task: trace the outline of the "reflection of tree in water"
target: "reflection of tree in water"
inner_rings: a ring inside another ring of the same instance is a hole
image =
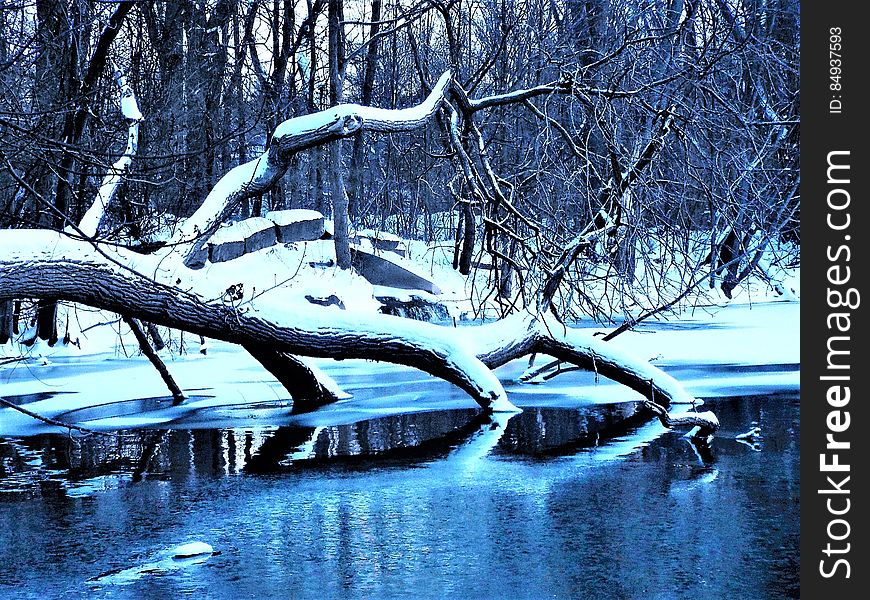
[[[528,408],[511,420],[496,450],[499,454],[515,454],[536,456],[569,455],[580,449],[600,445],[613,438],[627,435],[651,418],[651,413],[636,402],[625,402],[616,404],[598,405],[576,408]]]
[[[0,490],[29,495],[45,495],[47,481],[67,481],[73,483],[109,475],[131,477],[134,482],[151,477],[166,477],[209,476],[238,473],[267,437],[268,431],[231,430],[183,430],[123,432],[112,436],[93,435],[87,436],[71,436],[64,434],[46,434],[25,438],[0,440]]]
[[[11,493],[10,497],[25,496],[53,497],[65,495],[68,487],[80,487],[88,484],[88,480],[124,475],[133,472],[138,459],[142,456],[147,436],[143,433],[129,433],[116,436],[91,435],[81,436],[62,434],[45,434],[26,438],[0,439],[0,491]]]
[[[132,478],[133,482],[151,478],[183,478],[267,472],[341,464],[361,467],[417,464],[446,458],[452,450],[469,443],[477,434],[496,426],[490,417],[472,408],[388,416],[344,425],[313,427],[294,425],[267,429],[146,430],[110,436],[75,436],[48,434],[0,442],[0,489],[22,488],[38,495],[38,481],[59,478],[74,481],[111,474]],[[510,418],[491,452],[503,456],[527,456],[531,457],[568,456],[617,438],[630,438],[636,429],[654,417],[636,401],[574,408],[529,408]],[[686,464],[693,463],[692,479],[708,473],[716,452],[739,445],[730,433],[717,436],[715,447],[691,447],[681,439],[678,443],[685,446]],[[769,414],[733,399],[717,407],[740,422],[769,422]],[[640,449],[641,458],[663,449],[658,446]],[[765,437],[765,443],[773,443],[774,437]]]
[[[341,425],[318,427],[286,426],[267,433],[252,452],[245,452],[244,471],[251,473],[275,471],[288,468],[311,467],[339,463],[346,465],[355,463],[385,465],[393,461],[418,463],[445,458],[451,451],[470,441],[475,434],[494,425],[490,417],[472,409],[396,415]],[[612,405],[602,405],[571,409],[534,408],[526,410],[510,419],[495,452],[502,454],[543,455],[567,455],[586,447],[602,444],[615,437],[628,435],[640,425],[651,420],[651,414],[634,401]],[[207,462],[204,458],[189,459],[202,466]],[[181,460],[184,447],[173,455]],[[221,470],[220,455],[213,468]]]
[[[0,456],[27,456],[26,467],[32,470],[46,469],[66,471],[70,478],[87,477],[105,473],[130,470],[142,452],[146,435],[142,433],[128,433],[115,436],[91,435],[83,436],[60,434],[46,434],[14,440],[5,440],[0,446]]]
[[[289,465],[288,456],[313,441],[308,457],[293,462],[294,467],[303,464],[311,466],[337,462],[347,463],[376,461],[380,466],[397,460],[402,463],[431,461],[445,456],[491,422],[490,417],[472,409],[399,415],[369,420],[351,424],[318,428],[284,427],[278,429],[246,466],[247,472],[259,472],[275,470]]]

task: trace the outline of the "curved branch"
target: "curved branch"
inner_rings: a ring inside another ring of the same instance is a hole
[[[290,392],[293,399],[293,413],[309,412],[321,406],[338,401],[342,397],[339,390],[334,389],[324,383],[322,376],[303,361],[289,353],[269,348],[264,348],[253,344],[245,345],[245,349]]]
[[[341,104],[326,110],[284,121],[275,129],[268,149],[257,158],[234,168],[224,175],[213,188],[197,211],[183,223],[170,241],[170,245],[180,245],[187,266],[196,266],[201,262],[200,253],[205,241],[205,234],[212,232],[229,217],[240,202],[270,190],[286,172],[292,156],[297,152],[366,131],[389,133],[414,130],[426,123],[440,107],[451,81],[450,71],[443,74],[427,98],[419,105],[403,109],[386,109],[350,104]]]
[[[128,133],[126,149],[122,155],[109,169],[103,180],[91,207],[86,212],[79,224],[80,231],[87,237],[96,237],[108,207],[114,199],[123,180],[123,176],[127,172],[138,149],[139,125],[143,118],[139,110],[137,101],[134,93],[123,74],[117,66],[113,66],[115,79],[120,91],[120,102],[122,114],[128,122]],[[68,231],[74,231],[68,227]]]
[[[683,388],[679,382],[657,367],[597,338],[565,327],[550,313],[534,315],[528,313],[513,316],[476,328],[472,339],[478,357],[484,364],[493,369],[526,355],[536,353],[545,354],[588,371],[593,371],[634,390],[644,396],[644,405],[654,412],[667,428],[688,426],[701,428],[695,437],[704,437],[716,431],[720,425],[713,412],[672,414],[666,409],[672,404],[694,404],[698,401]]]
[[[719,427],[719,422],[715,414],[709,411],[694,413],[687,412],[683,413],[675,414],[668,413],[664,408],[652,401],[647,400],[642,403],[656,415],[664,426],[670,429],[678,427],[686,427],[697,428],[690,437],[698,439],[703,439],[708,437],[714,433]]]
[[[478,358],[490,368],[496,368],[512,360],[529,354],[538,353],[547,355],[589,371],[594,371],[616,382],[631,388],[658,405],[666,407],[673,403],[692,404],[698,402],[675,379],[657,367],[613,345],[579,331],[567,328],[551,313],[531,314],[527,313],[508,317],[496,322],[475,328],[472,341]]]

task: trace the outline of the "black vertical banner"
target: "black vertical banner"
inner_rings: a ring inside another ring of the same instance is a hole
[[[870,416],[866,410],[870,369],[866,359],[870,352],[865,313],[870,309],[867,282],[870,219],[865,208],[869,175],[867,111],[870,106],[867,83],[870,33],[860,3],[804,2],[801,7],[801,398],[801,595],[805,598],[866,598],[870,587],[869,533],[867,528],[870,446]]]

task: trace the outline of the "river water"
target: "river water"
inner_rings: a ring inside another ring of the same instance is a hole
[[[793,391],[743,396],[720,396],[704,406],[715,411],[723,425],[709,448],[698,448],[679,432],[667,432],[632,402],[566,407],[548,405],[545,392],[516,416],[492,420],[473,409],[438,410],[366,419],[347,424],[130,431],[116,437],[73,437],[49,434],[0,440],[0,598],[184,598],[798,598],[799,530],[799,395]],[[172,548],[195,540],[211,545],[215,553],[184,560],[172,559]],[[756,426],[760,433],[752,439],[737,438]]]

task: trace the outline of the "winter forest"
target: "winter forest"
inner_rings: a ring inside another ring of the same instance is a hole
[[[225,597],[290,593],[295,597],[704,597],[785,597],[797,590],[798,322],[800,288],[799,3],[795,0],[0,0],[0,533],[12,541],[0,552],[0,593],[164,597],[168,589]],[[795,516],[768,538],[758,533],[785,513]],[[758,573],[738,582],[712,571]],[[54,551],[26,543],[32,537],[53,540]]]

